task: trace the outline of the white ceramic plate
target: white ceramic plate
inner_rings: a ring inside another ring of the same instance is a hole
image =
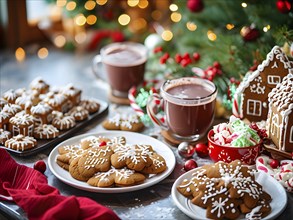
[[[54,148],[51,152],[48,158],[48,164],[51,171],[58,179],[71,186],[84,190],[93,192],[106,193],[117,193],[128,192],[142,189],[153,185],[161,181],[167,177],[173,170],[175,166],[176,162],[175,157],[171,149],[165,144],[158,140],[148,136],[138,133],[122,131],[107,131],[103,132],[99,132],[97,133],[80,135],[69,139],[61,143]],[[110,138],[118,136],[123,136],[126,138],[127,144],[147,144],[152,146],[154,150],[165,158],[167,166],[167,169],[163,172],[157,175],[153,175],[146,179],[142,184],[126,187],[120,187],[106,188],[94,187],[89,185],[85,182],[79,181],[73,178],[69,173],[69,172],[60,167],[56,162],[56,158],[58,155],[58,148],[63,145],[75,144],[79,143],[81,139],[91,135],[96,136],[104,136]]]
[[[282,212],[286,207],[287,201],[287,197],[286,192],[282,186],[272,177],[262,172],[258,172],[256,175],[256,181],[261,184],[263,188],[272,198],[272,202],[270,203],[272,210],[270,214],[263,219],[267,220],[275,218],[282,213]],[[187,215],[193,219],[200,220],[206,220],[206,209],[204,209],[191,203],[191,200],[185,197],[179,193],[176,187],[185,179],[190,179],[194,170],[191,170],[186,173],[180,176],[174,183],[172,187],[172,196],[173,200],[178,208]],[[237,219],[245,219],[244,214]]]

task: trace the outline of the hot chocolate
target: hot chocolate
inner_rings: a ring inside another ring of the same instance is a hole
[[[193,84],[179,84],[171,87],[166,90],[166,92],[176,98],[190,100],[196,100],[192,103],[179,103],[175,102],[167,97],[164,102],[165,106],[165,111],[167,119],[167,123],[170,130],[175,134],[184,137],[191,136],[199,134],[204,134],[211,125],[213,120],[215,103],[215,99],[202,102],[200,102],[200,99],[207,97],[213,93],[214,91],[205,86],[198,84]],[[198,102],[195,101],[198,99]]]
[[[105,51],[108,53],[103,60],[107,74],[109,83],[115,95],[115,92],[118,91],[121,93],[127,93],[130,88],[134,85],[138,85],[143,82],[146,59],[142,54],[130,48],[122,47],[113,48],[109,51]]]
[[[199,139],[204,135],[211,125],[214,117],[215,103],[217,92],[217,87],[210,81],[201,78],[191,77],[184,77],[182,78],[172,79],[164,82],[160,89],[160,95],[156,93],[153,94],[149,97],[147,105],[147,112],[153,122],[160,126],[162,129],[166,130],[176,139],[182,141],[195,141]]]

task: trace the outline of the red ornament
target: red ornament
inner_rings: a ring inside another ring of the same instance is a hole
[[[204,6],[204,4],[202,0],[188,0],[187,5],[188,9],[192,12],[199,12],[203,10]]]
[[[217,61],[216,60],[213,64],[213,66],[217,69],[221,69],[221,64]]]
[[[46,165],[44,161],[42,160],[37,161],[34,165],[34,169],[40,171],[38,172],[44,173],[46,170]]]
[[[279,161],[275,159],[272,159],[269,164],[270,164],[270,166],[274,169],[278,167],[279,165]]]
[[[286,14],[287,12],[288,14],[291,9],[291,5],[289,1],[285,0],[279,0],[276,2],[276,6],[278,10],[282,13]]]
[[[245,26],[241,29],[240,33],[244,41],[252,41],[256,40],[259,36],[260,34],[259,30],[253,27],[249,27]]]
[[[175,57],[176,64],[177,62],[179,64],[182,60],[182,56],[180,54],[176,54]]]
[[[198,143],[197,145],[196,143],[195,150],[196,152],[199,157],[207,157],[209,155],[208,146],[206,144],[202,143]]]
[[[198,166],[195,160],[193,159],[189,159],[191,160],[187,160],[184,165],[184,170],[187,171],[191,170],[198,167]]]

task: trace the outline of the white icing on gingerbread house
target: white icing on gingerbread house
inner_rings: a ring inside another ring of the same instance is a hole
[[[268,119],[267,118],[268,112],[268,95],[272,89],[276,87],[289,72],[289,70],[293,68],[293,62],[288,60],[287,56],[283,52],[280,47],[276,46],[267,55],[266,60],[263,61],[254,72],[250,72],[245,76],[243,80],[240,84],[235,93],[234,101],[233,106],[233,113],[236,117],[249,119],[249,121],[254,121],[256,122]]]
[[[293,69],[290,69],[290,73],[287,76],[283,78],[282,82],[277,85],[268,95],[269,99],[269,110],[267,122],[267,128],[268,134],[276,146],[279,150],[293,152]]]

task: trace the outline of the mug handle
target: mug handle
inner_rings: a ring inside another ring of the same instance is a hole
[[[99,54],[95,56],[92,61],[92,69],[95,76],[99,79],[101,79],[105,81],[105,79],[102,74],[102,58],[100,54]]]
[[[155,93],[154,93],[149,96],[146,108],[147,112],[148,115],[153,122],[155,124],[159,125],[162,129],[167,130],[168,130],[168,127],[165,121],[166,121],[165,119],[166,117],[164,111],[164,102],[162,98],[159,94]]]

